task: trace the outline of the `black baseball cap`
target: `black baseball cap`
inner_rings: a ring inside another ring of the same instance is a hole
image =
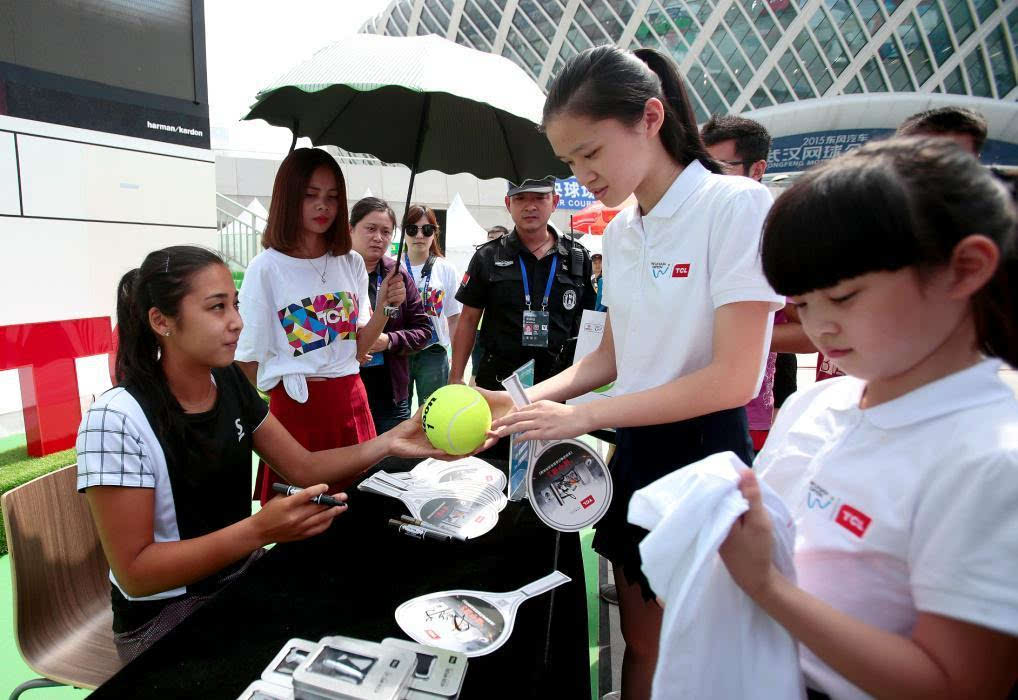
[[[554,192],[556,179],[554,176],[549,176],[539,179],[525,179],[519,185],[508,180],[508,185],[507,196],[511,197],[517,194],[528,192],[546,194]]]

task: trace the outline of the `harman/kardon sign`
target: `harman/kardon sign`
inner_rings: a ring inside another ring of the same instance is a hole
[[[205,133],[201,130],[177,125],[169,125],[153,122],[146,120],[146,128],[164,131],[189,135],[199,137],[203,137]]]

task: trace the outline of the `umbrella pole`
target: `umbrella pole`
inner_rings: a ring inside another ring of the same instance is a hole
[[[294,119],[293,124],[293,136],[289,151],[291,154],[295,149],[296,143],[298,139],[299,125],[299,120]]]
[[[415,147],[415,152],[408,189],[403,218],[405,220],[410,206],[416,173],[419,165],[430,107],[431,93],[425,93],[418,128]],[[405,239],[405,227],[401,227],[401,234],[396,255],[396,270],[398,271],[401,262]]]

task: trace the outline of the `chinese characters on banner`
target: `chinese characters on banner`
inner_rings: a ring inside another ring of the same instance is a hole
[[[591,192],[585,187],[580,184],[575,177],[571,177],[563,180],[557,180],[555,184],[555,193],[560,197],[557,209],[564,210],[581,210],[594,203],[595,199]]]
[[[776,138],[772,142],[767,161],[767,174],[800,171],[849,151],[859,148],[870,140],[888,137],[894,132],[889,129],[868,129],[864,130],[842,130],[801,134]]]

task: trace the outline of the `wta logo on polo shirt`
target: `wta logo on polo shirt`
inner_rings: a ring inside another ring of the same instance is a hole
[[[828,519],[857,537],[863,538],[872,522],[872,518],[857,508],[849,505],[813,480],[809,486],[806,500],[807,506],[810,510],[819,511]]]
[[[672,278],[685,278],[689,276],[690,268],[690,263],[679,263],[655,262],[651,262],[650,267],[653,278],[656,279],[667,275],[670,269]]]

